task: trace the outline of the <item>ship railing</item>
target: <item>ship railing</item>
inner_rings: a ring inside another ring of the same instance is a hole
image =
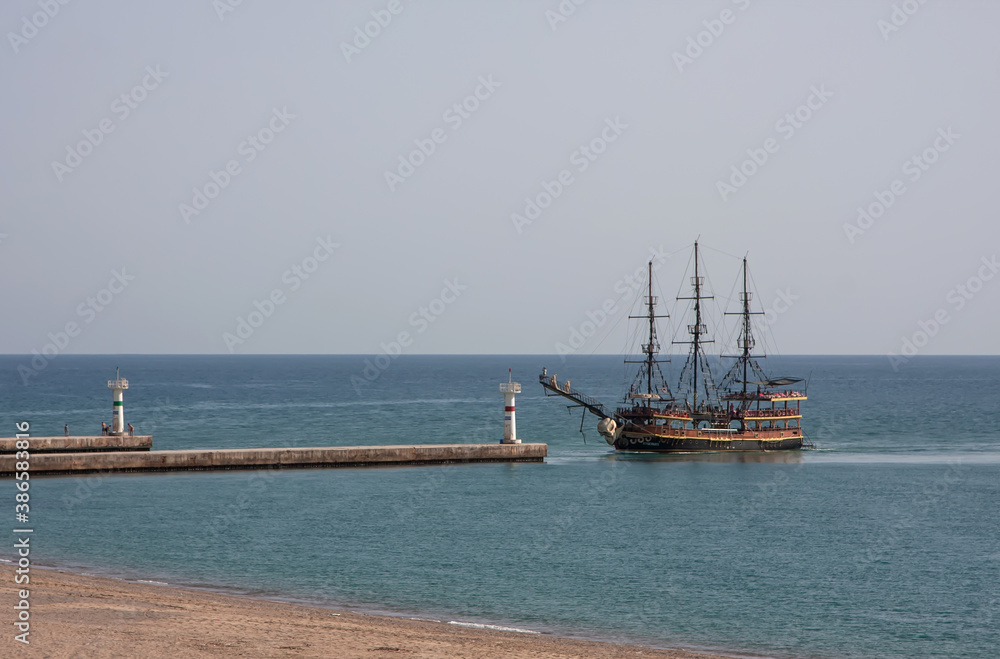
[[[801,412],[795,408],[780,408],[775,410],[767,409],[762,409],[758,410],[754,409],[749,409],[742,412],[742,417],[774,417],[776,418],[801,416]]]
[[[769,402],[774,399],[797,398],[806,398],[805,394],[797,391],[783,391],[781,392],[747,392],[745,396],[742,392],[727,393],[720,396],[724,400],[732,400],[765,401]]]
[[[663,407],[656,407],[648,405],[635,405],[631,407],[618,407],[617,411],[621,416],[633,415],[631,416],[646,415],[671,416],[690,419],[691,415],[686,411]]]
[[[539,381],[544,388],[570,400],[579,405],[584,407],[597,416],[603,418],[608,418],[610,415],[606,413],[604,405],[594,398],[581,393],[571,388],[568,381],[561,387],[554,374],[550,376],[544,373],[539,376]]]

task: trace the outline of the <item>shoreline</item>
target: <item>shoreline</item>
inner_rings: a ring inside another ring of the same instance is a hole
[[[655,648],[648,646],[576,638],[503,625],[367,613],[346,608],[271,599],[190,586],[82,574],[60,568],[33,566],[30,574],[31,644],[59,657],[81,652],[98,656],[217,656],[230,653],[256,656],[421,657],[529,657],[540,659],[587,656],[614,659],[639,656],[663,659],[730,659],[748,654],[721,655],[692,650]],[[14,585],[14,565],[5,562],[1,564],[4,599],[12,602],[20,586]]]

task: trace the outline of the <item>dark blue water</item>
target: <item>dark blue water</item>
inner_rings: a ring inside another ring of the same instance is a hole
[[[13,435],[15,422],[28,420],[33,434],[94,434],[111,416],[111,397],[105,386],[118,364],[132,385],[125,395],[125,416],[160,449],[498,441],[502,433],[502,397],[497,388],[510,366],[525,388],[517,403],[519,436],[550,444],[547,463],[262,472],[188,473],[33,479],[34,560],[93,572],[444,619],[490,622],[546,632],[782,657],[998,657],[1000,647],[1000,358],[924,357],[894,372],[884,357],[785,357],[776,370],[811,375],[805,428],[818,450],[782,455],[668,457],[613,453],[586,421],[586,444],[579,433],[580,413],[544,396],[535,379],[542,366],[608,403],[620,395],[626,374],[619,358],[608,357],[402,356],[370,383],[353,386],[351,375],[363,378],[364,358],[329,356],[58,356],[25,387],[15,369],[23,357],[0,357],[1,435]],[[13,485],[1,485],[13,503]]]

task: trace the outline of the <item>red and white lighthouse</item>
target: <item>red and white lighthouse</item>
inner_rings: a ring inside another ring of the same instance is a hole
[[[511,381],[512,372],[509,368],[509,378],[507,383],[500,383],[500,392],[504,394],[505,400],[504,423],[504,436],[501,443],[506,444],[518,444],[522,441],[517,438],[515,412],[515,394],[521,393],[521,384]]]

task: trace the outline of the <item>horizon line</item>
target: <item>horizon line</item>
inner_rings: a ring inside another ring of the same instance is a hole
[[[255,357],[274,356],[327,356],[368,357],[387,354],[383,352],[345,353],[226,353],[221,352],[191,353],[61,353],[47,357],[49,361],[60,356],[74,357],[81,356],[107,357],[184,356]],[[529,352],[525,353],[406,353],[398,355],[388,355],[393,359],[400,357],[433,356],[452,357],[464,356],[497,357],[509,356],[513,357],[528,356],[554,357],[560,359],[586,357],[612,357],[635,356],[631,353],[597,353],[579,354],[539,353]],[[778,357],[899,357],[907,359],[922,357],[1000,357],[1000,353],[932,353],[909,356],[901,355],[891,355],[884,353],[780,353],[762,356],[757,358]],[[31,358],[36,355],[29,353],[0,353],[0,357],[16,357]],[[677,357],[686,356],[679,353],[660,353]],[[721,357],[715,353],[705,353],[713,357]]]

